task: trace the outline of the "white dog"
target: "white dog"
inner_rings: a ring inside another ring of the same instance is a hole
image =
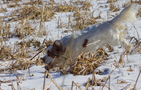
[[[67,60],[63,57],[70,57],[75,60],[79,54],[80,55],[83,51],[84,53],[93,51],[98,47],[104,44],[108,43],[108,44],[113,46],[122,45],[126,51],[130,52],[131,50],[131,45],[126,41],[125,37],[126,31],[124,30],[125,28],[124,22],[126,22],[128,21],[132,23],[136,19],[136,15],[135,4],[130,4],[132,5],[127,6],[120,14],[111,20],[106,22],[100,23],[90,26],[83,30],[74,34],[63,37],[61,40],[57,40],[51,45],[46,49],[46,53],[47,53],[42,59],[45,63],[49,64],[53,61],[55,57],[59,60],[56,60],[60,63],[64,63],[65,60]]]

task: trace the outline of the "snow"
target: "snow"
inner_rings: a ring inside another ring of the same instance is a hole
[[[106,71],[101,74],[96,74],[96,79],[103,79],[101,78],[108,76],[110,73],[110,88],[113,90],[120,90],[127,86],[133,88],[135,84],[140,71],[141,71],[141,54],[135,53],[127,55],[123,58],[123,63],[119,64],[119,66],[115,68],[115,63],[119,61],[120,56],[123,52],[124,51],[122,48],[114,47],[115,51],[113,52],[109,52],[110,56],[110,59],[108,60],[95,70],[95,72],[100,71]],[[12,90],[10,85],[13,84],[16,90],[18,90],[17,87],[17,82],[19,82],[19,86],[24,90],[34,90],[32,89],[39,90],[43,90],[44,78],[44,71],[45,73],[44,65],[40,66],[36,66],[34,65],[28,70],[19,70],[14,72],[14,74],[9,74],[11,73],[7,72],[0,73],[0,90]],[[56,13],[54,17],[51,21],[47,22],[45,22],[46,30],[49,33],[48,36],[39,37],[35,37],[36,39],[41,41],[42,43],[44,39],[50,40],[48,39],[52,39],[54,40],[62,38],[64,36],[71,34],[71,32],[65,33],[61,33],[65,30],[69,28],[60,28],[62,29],[57,28],[57,22],[60,17],[61,22],[67,24],[68,22],[68,18],[69,16],[73,16],[71,12],[67,12],[65,13]],[[56,83],[60,87],[64,90],[71,90],[72,85],[72,81],[73,81],[79,85],[84,90],[85,88],[84,84],[88,81],[89,78],[93,79],[92,78],[92,74],[83,76],[84,75],[78,75],[74,76],[73,74],[61,75],[60,76],[60,72],[57,72],[51,71],[50,74]],[[107,16],[107,12],[111,14],[107,8],[105,9],[104,5],[107,5],[106,0],[91,0],[93,5],[91,9],[92,12],[94,8],[97,8],[101,10],[101,16],[103,21],[106,21],[110,18]],[[141,39],[141,17],[138,17],[134,24],[135,25],[127,24],[129,33],[128,36],[130,37],[134,36],[139,39]],[[50,78],[46,78],[45,84],[45,88],[46,87],[50,86],[50,90],[58,90],[57,88],[51,80]],[[23,41],[16,38],[12,38],[8,41],[6,41],[6,45],[11,45],[9,46],[14,47],[14,43],[18,41],[18,42]],[[137,90],[141,89],[141,84],[140,86],[141,81],[141,77],[139,77],[136,87]],[[5,16],[10,13],[9,12],[14,10],[14,7],[10,9],[9,8],[7,13],[0,13],[0,16]],[[66,2],[69,3],[69,0],[55,0],[55,2],[60,3]],[[117,2],[116,4],[122,5],[129,0],[124,1],[118,0],[118,4]],[[3,64],[8,64],[8,62],[6,62],[0,61],[0,68],[4,68]],[[97,86],[93,89],[98,90],[102,87],[98,86]],[[94,13],[95,16],[99,15],[99,11],[95,12],[97,13]],[[17,24],[14,23],[10,23],[13,27]],[[74,84],[73,90],[77,90]],[[105,86],[103,90],[109,90]],[[127,83],[122,83],[120,84],[121,81],[125,81]],[[3,83],[2,81],[11,81],[9,82]],[[92,87],[90,85],[89,90],[92,90]],[[34,38],[32,36],[26,39]],[[19,79],[18,81],[16,76],[18,75]],[[7,7],[4,3],[3,7]],[[30,76],[28,72],[28,71],[30,70]],[[101,9],[100,6],[104,6]],[[11,28],[12,32],[14,28]],[[115,55],[115,52],[119,52],[117,53]],[[108,81],[107,84],[105,85],[108,85]],[[123,90],[127,90],[127,87],[126,89]],[[132,69],[132,71],[129,70]],[[113,73],[110,72],[114,71],[113,72]]]

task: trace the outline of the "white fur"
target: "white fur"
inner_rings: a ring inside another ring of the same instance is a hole
[[[124,31],[125,27],[123,24],[123,22],[128,22],[126,21],[133,23],[136,19],[136,15],[135,4],[130,4],[132,5],[127,6],[121,13],[110,21],[96,24],[88,27],[80,32],[74,33],[76,34],[66,36],[64,37],[60,40],[62,43],[63,48],[66,49],[66,53],[65,51],[64,55],[60,55],[58,58],[59,62],[63,62],[65,60],[61,58],[64,56],[69,56],[73,59],[76,59],[78,55],[80,55],[83,51],[84,53],[93,51],[98,47],[106,43],[107,43],[113,46],[122,45],[125,49],[127,51],[131,51],[131,45],[126,41],[125,37],[126,31]],[[48,52],[44,58],[45,59],[45,63],[49,63],[54,59],[49,56],[48,57]],[[85,48],[82,46],[84,42],[86,39],[88,40],[87,47]],[[53,46],[49,46],[47,50],[47,51],[51,49],[52,47]],[[123,31],[123,32],[120,31],[124,30]]]

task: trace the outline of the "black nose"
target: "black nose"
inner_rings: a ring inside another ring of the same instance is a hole
[[[41,59],[45,64],[45,57],[44,57],[42,58]]]

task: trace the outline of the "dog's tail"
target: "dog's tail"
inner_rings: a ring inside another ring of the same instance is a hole
[[[133,23],[136,19],[136,12],[137,12],[136,8],[136,4],[132,4],[128,6],[123,9],[120,14],[111,20],[111,22],[118,25],[119,24],[123,22],[129,21],[129,22]]]

